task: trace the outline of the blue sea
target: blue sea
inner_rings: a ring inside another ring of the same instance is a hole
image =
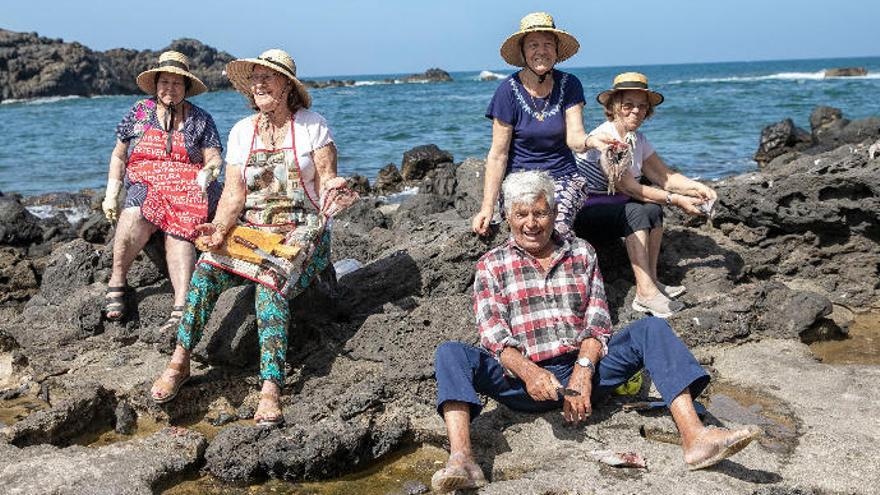
[[[709,180],[756,169],[752,159],[762,127],[788,117],[809,131],[809,115],[818,104],[841,108],[846,118],[857,119],[880,114],[880,57],[860,58],[583,68],[559,67],[580,77],[586,94],[585,127],[590,130],[604,120],[594,95],[608,87],[615,73],[634,69],[648,75],[652,87],[667,96],[665,102],[642,128],[665,161],[689,175]],[[339,167],[341,175],[361,174],[373,180],[378,170],[389,163],[400,164],[402,153],[415,146],[432,143],[452,153],[457,162],[469,157],[484,158],[490,145],[491,123],[483,114],[499,81],[479,81],[479,72],[451,72],[454,82],[425,84],[387,84],[380,81],[401,75],[385,74],[333,77],[358,81],[354,87],[312,90],[313,109],[327,117],[339,147]],[[33,194],[104,187],[116,124],[140,95],[124,95],[92,98],[64,97],[0,103],[0,191]],[[250,113],[242,96],[228,90],[196,96],[192,101],[212,113],[224,139],[235,122]],[[824,79],[824,69],[851,66],[867,67],[867,77]],[[512,70],[488,69],[505,77]]]

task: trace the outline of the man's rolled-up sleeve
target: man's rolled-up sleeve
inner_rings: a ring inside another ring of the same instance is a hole
[[[587,289],[587,304],[584,319],[584,326],[579,335],[579,341],[590,337],[595,338],[602,344],[602,357],[606,355],[608,350],[607,343],[612,334],[612,325],[604,289],[604,282],[600,271],[595,253],[591,252],[586,265]]]
[[[481,343],[483,347],[498,357],[505,347],[513,347],[525,352],[525,346],[512,333],[507,319],[508,313],[508,302],[506,297],[502,292],[500,285],[484,262],[478,263],[474,284],[474,310]]]

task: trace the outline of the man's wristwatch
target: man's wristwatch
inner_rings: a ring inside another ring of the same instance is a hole
[[[595,373],[596,371],[595,367],[592,361],[587,357],[581,357],[577,359],[576,364],[582,367],[590,369],[592,373]]]

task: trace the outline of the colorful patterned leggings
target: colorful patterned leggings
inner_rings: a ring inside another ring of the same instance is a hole
[[[260,377],[264,380],[270,380],[283,387],[285,375],[285,360],[288,340],[287,330],[290,317],[289,302],[284,296],[260,284],[254,284],[256,288],[255,293],[255,306],[260,348]],[[251,282],[243,277],[201,262],[195,269],[186,298],[186,308],[178,329],[177,342],[185,349],[192,350],[200,340],[216,303],[223,291],[229,288]]]

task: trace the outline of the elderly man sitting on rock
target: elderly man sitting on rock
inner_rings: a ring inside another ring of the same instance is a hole
[[[484,394],[517,411],[544,412],[561,407],[566,420],[577,424],[591,415],[591,396],[608,392],[623,383],[643,367],[647,369],[669,409],[681,436],[685,463],[692,469],[706,468],[743,449],[758,433],[751,429],[733,430],[703,427],[691,400],[705,389],[710,378],[664,320],[652,317],[638,320],[612,336],[611,323],[595,251],[582,239],[560,237],[553,228],[556,211],[553,180],[544,173],[531,171],[509,174],[502,187],[512,238],[483,255],[477,264],[474,286],[474,305],[482,348],[446,341],[436,350],[437,407],[446,424],[451,453],[446,467],[433,474],[432,485],[439,492],[478,487],[486,483],[482,470],[473,459],[468,425],[484,407],[478,394]]]

